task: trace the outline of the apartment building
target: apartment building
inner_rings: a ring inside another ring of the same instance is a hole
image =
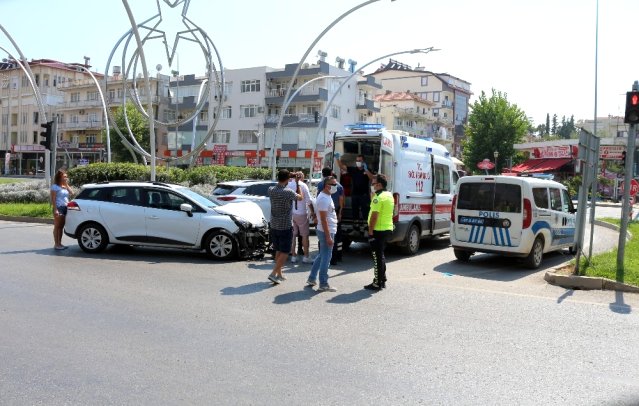
[[[315,166],[321,165],[320,156],[327,138],[332,132],[342,131],[344,125],[359,121],[374,121],[379,110],[374,99],[374,92],[382,87],[372,79],[355,75],[338,91],[342,81],[351,76],[351,72],[343,68],[341,60],[335,67],[320,59],[316,64],[303,64],[293,84],[292,94],[297,93],[287,107],[282,119],[281,134],[275,135],[287,87],[293,77],[298,64],[289,64],[280,70],[264,66],[239,69],[228,69],[224,71],[224,87],[223,98],[214,89],[197,118],[197,122],[184,124],[178,128],[170,128],[164,143],[168,148],[162,153],[166,156],[182,156],[201,143],[216,118],[218,103],[222,103],[221,113],[212,139],[196,160],[196,164],[208,165],[213,164],[235,166],[270,166],[271,151],[274,140],[278,167],[299,168],[310,168],[312,153],[315,149]],[[171,99],[167,117],[192,115],[197,104],[204,78],[190,75],[171,79],[170,85]],[[331,100],[333,100],[323,123],[321,118]]]
[[[107,161],[107,153],[106,124],[108,120],[104,116],[103,104],[95,81],[88,76],[66,81],[58,85],[58,90],[64,95],[64,101],[57,106],[59,121],[58,128],[59,138],[57,152],[57,167],[63,166],[70,167],[91,163]],[[155,118],[166,116],[165,112],[169,107],[169,76],[159,74],[150,78],[151,95],[147,98],[146,86],[140,74],[135,82],[130,79],[125,81],[118,66],[114,66],[112,75],[108,79],[106,88],[104,88],[104,75],[94,74],[102,91],[108,109],[113,112],[123,105],[123,102],[136,102],[136,97],[143,109],[147,110],[148,100],[152,101]],[[167,130],[165,126],[155,125],[157,140],[166,140]],[[114,132],[110,132],[110,143],[120,142],[120,136]],[[156,151],[163,151],[166,144],[157,143]],[[112,129],[114,124],[108,124]]]
[[[388,90],[383,94],[377,95],[375,99],[380,105],[380,121],[388,129],[405,131],[417,138],[429,139],[450,147],[453,141],[452,134],[448,134],[443,126],[439,125],[437,118],[433,114],[433,109],[438,105],[434,102],[423,99],[416,94],[409,91],[405,92],[393,92]]]
[[[464,134],[463,128],[468,119],[469,107],[469,100],[472,93],[470,89],[470,83],[446,73],[434,73],[426,70],[422,67],[413,68],[390,58],[390,61],[368,76],[374,77],[381,84],[384,91],[399,92],[409,91],[417,95],[424,100],[435,103],[430,109],[435,120],[433,130],[446,138],[452,137],[452,143],[448,147],[454,156],[461,156],[461,144]]]
[[[596,130],[595,132],[595,124],[594,119],[590,119],[578,120],[575,124],[576,128],[581,128],[602,138],[628,138],[629,125],[624,123],[624,116],[614,116],[610,115],[606,117],[597,117]]]
[[[87,74],[78,69],[79,64],[69,64],[47,59],[39,59],[28,62],[30,68],[34,76],[35,84],[38,88],[42,98],[46,115],[46,120],[42,117],[32,88],[26,75],[14,60],[3,60],[0,64],[0,152],[2,156],[1,164],[2,173],[27,175],[42,172],[44,167],[45,148],[39,144],[41,139],[39,135],[42,130],[41,123],[53,120],[58,113],[56,108],[64,101],[64,93],[60,90],[60,86],[68,82],[85,78]]]

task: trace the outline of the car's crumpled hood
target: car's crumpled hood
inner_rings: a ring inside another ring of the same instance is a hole
[[[215,207],[214,210],[220,213],[229,214],[239,217],[251,223],[256,226],[262,226],[265,222],[261,208],[256,203],[245,201],[243,202],[231,202],[221,206]]]

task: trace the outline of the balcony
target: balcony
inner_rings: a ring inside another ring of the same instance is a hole
[[[376,82],[374,77],[372,76],[368,76],[364,79],[366,80],[361,80],[357,82],[358,86],[363,87],[368,87],[374,89],[382,89],[383,87],[382,85]]]
[[[100,120],[96,121],[83,120],[85,121],[74,122],[70,122],[58,123],[58,129],[64,131],[71,131],[91,129],[100,129],[104,128],[104,122]]]
[[[360,97],[357,102],[356,109],[359,110],[364,110],[374,112],[380,112],[380,108],[375,105],[375,101],[364,97]]]
[[[314,114],[301,114],[297,115],[284,115],[282,123],[282,127],[296,127],[317,128],[320,124],[315,122],[315,118]],[[264,128],[275,128],[279,119],[279,115],[270,115],[265,118]],[[326,125],[326,121],[324,121],[324,128]],[[321,122],[321,116],[320,119]]]
[[[328,90],[320,87],[314,87],[310,88],[304,88],[296,95],[292,101],[292,103],[305,102],[313,102],[328,101]],[[284,103],[285,89],[271,89],[266,91],[265,100],[267,104],[277,104],[281,105]],[[291,94],[292,95],[297,89],[292,89]]]

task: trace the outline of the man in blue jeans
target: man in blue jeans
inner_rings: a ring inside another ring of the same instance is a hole
[[[314,286],[317,284],[316,280],[319,271],[319,286],[318,291],[327,291],[334,292],[337,290],[328,284],[328,271],[329,265],[332,255],[332,250],[334,242],[334,237],[337,230],[337,216],[331,194],[337,192],[337,181],[334,176],[324,178],[324,186],[321,192],[317,196],[315,204],[315,211],[318,221],[316,232],[320,249],[319,255],[315,259],[307,282],[307,286]]]

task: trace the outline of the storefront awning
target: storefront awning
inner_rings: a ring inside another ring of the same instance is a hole
[[[512,168],[512,172],[521,173],[534,173],[549,172],[556,171],[563,166],[572,161],[572,158],[549,158],[547,159],[533,159],[529,160],[517,165]]]

